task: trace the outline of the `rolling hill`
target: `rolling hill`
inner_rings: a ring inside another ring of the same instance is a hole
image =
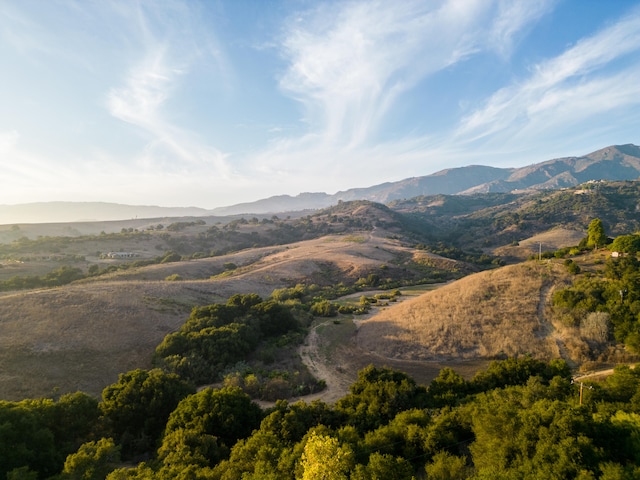
[[[566,284],[569,276],[560,264],[541,264],[530,262],[474,274],[408,301],[392,306],[362,324],[358,332],[357,342],[359,347],[365,350],[375,350],[378,354],[391,358],[431,361],[510,357],[527,353],[535,357],[547,359],[561,356],[556,333],[548,314],[550,296],[555,289]]]
[[[325,332],[334,331],[345,346],[327,359],[329,372],[339,367],[348,381],[365,362],[432,374],[445,364],[472,365],[505,356],[530,354],[542,358],[563,357],[577,365],[592,360],[585,342],[558,323],[549,310],[549,296],[569,279],[561,260],[521,263],[535,245],[543,242],[552,249],[575,245],[584,235],[589,219],[600,215],[610,232],[632,233],[640,223],[638,204],[640,182],[599,182],[559,191],[423,196],[384,205],[362,200],[347,202],[301,216],[282,219],[276,217],[227,219],[224,224],[211,217],[185,218],[160,226],[154,221],[109,223],[110,233],[83,233],[84,224],[45,224],[0,228],[0,280],[3,286],[15,276],[40,276],[73,270],[81,279],[51,288],[5,288],[0,295],[0,398],[11,399],[83,390],[96,396],[121,373],[136,368],[150,368],[155,347],[186,320],[193,306],[223,301],[237,293],[256,293],[266,298],[276,289],[315,284],[318,288],[342,285],[358,296],[379,287],[402,288],[415,284],[452,282],[437,290],[393,306],[379,305],[380,315],[359,323],[357,334],[350,317],[322,324]],[[133,252],[133,259],[110,258],[101,254],[111,251]],[[507,255],[516,264],[497,268],[504,260],[491,254]],[[614,350],[602,360],[621,358]]]
[[[389,277],[419,280],[429,273],[449,269],[454,278],[466,267],[459,262],[416,251],[387,230],[360,230],[356,228],[349,233],[320,235],[313,239],[272,246],[246,249],[224,255],[121,269],[59,287],[0,293],[0,399],[16,399],[82,390],[98,397],[103,388],[117,380],[118,374],[137,368],[150,368],[154,349],[168,333],[176,330],[186,320],[193,306],[222,301],[237,293],[256,293],[267,298],[274,289],[293,286],[299,283],[324,285],[351,284],[375,271],[382,278]],[[375,210],[359,204],[353,217],[373,215]],[[190,230],[196,234],[205,227],[196,225],[174,234],[184,239]],[[90,264],[115,265],[122,261],[92,258]],[[69,244],[68,250],[82,251],[83,242]],[[96,248],[99,237],[90,239],[91,248]],[[434,266],[426,265],[424,258],[434,258]],[[132,239],[121,234],[121,244]],[[237,229],[257,227],[250,225],[239,225]],[[181,280],[166,280],[172,276]],[[0,271],[12,268],[6,265]]]

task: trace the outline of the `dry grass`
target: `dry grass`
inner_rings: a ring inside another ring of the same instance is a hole
[[[178,328],[188,316],[192,306],[222,301],[236,293],[257,293],[266,297],[275,289],[311,279],[331,283],[347,277],[357,278],[364,272],[406,253],[406,249],[380,232],[381,237],[368,233],[360,235],[365,241],[346,242],[337,236],[279,247],[249,250],[226,256],[151,266],[69,285],[61,288],[0,294],[0,398],[12,400],[52,394],[54,390],[64,393],[79,390],[98,396],[104,387],[116,381],[119,374],[133,369],[150,367],[153,351],[167,333]],[[234,262],[239,268],[227,276],[210,278],[223,270],[226,262]],[[186,280],[167,282],[162,280],[172,274],[178,274]]]
[[[178,328],[187,317],[192,306],[221,301],[236,293],[257,293],[266,297],[275,289],[301,282],[327,284],[360,278],[383,265],[400,265],[408,259],[440,268],[450,268],[452,261],[421,252],[414,257],[415,251],[388,237],[384,229],[347,236],[336,235],[285,246],[258,248],[219,257],[157,265],[125,271],[55,289],[0,294],[0,398],[11,400],[81,390],[97,396],[104,387],[116,381],[119,373],[150,366],[153,351],[167,333]],[[468,378],[494,356],[530,353],[543,358],[555,357],[567,350],[584,348],[583,344],[572,346],[570,332],[556,330],[548,320],[547,305],[554,286],[565,279],[565,269],[553,261],[545,264],[528,263],[473,275],[456,282],[382,309],[380,314],[362,324],[357,332],[347,324],[328,324],[322,333],[321,353],[345,386],[356,378],[357,370],[371,363],[401,369],[425,384],[436,376],[441,367],[451,366]],[[224,263],[236,263],[238,268],[224,275]],[[168,282],[162,279],[177,273],[185,280]]]
[[[390,358],[420,360],[435,360],[483,358],[529,354],[539,358],[552,358],[560,355],[552,333],[554,329],[544,314],[549,302],[551,290],[565,278],[566,274],[561,266],[552,262],[528,262],[524,264],[505,267],[472,275],[434,291],[392,307],[362,324],[358,334],[358,345],[365,350],[372,351]]]
[[[533,255],[537,255],[541,247],[543,251],[554,251],[564,247],[576,246],[586,236],[586,232],[561,228],[555,228],[548,231],[520,241],[517,246],[503,246],[496,249],[491,253],[496,255],[515,259],[524,260]]]

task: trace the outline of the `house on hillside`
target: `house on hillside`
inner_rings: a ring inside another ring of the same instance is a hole
[[[101,258],[117,259],[121,259],[132,258],[137,256],[138,255],[132,252],[125,252],[121,251],[123,252],[109,252],[105,254],[101,255]]]

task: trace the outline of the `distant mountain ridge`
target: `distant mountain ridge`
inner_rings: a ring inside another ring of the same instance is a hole
[[[83,222],[124,220],[138,218],[149,218],[199,216],[209,215],[209,211],[203,208],[189,207],[138,206],[103,202],[60,202],[39,202],[11,205],[0,205],[0,224]]]
[[[0,224],[102,221],[142,218],[220,216],[251,214],[273,214],[325,208],[343,201],[362,200],[384,203],[426,195],[446,194],[451,195],[466,195],[480,193],[554,189],[570,187],[592,180],[634,180],[640,178],[640,147],[633,144],[625,144],[606,147],[584,156],[558,158],[519,168],[504,168],[476,165],[446,169],[426,176],[408,178],[397,182],[388,182],[364,188],[355,188],[333,194],[321,193],[302,193],[296,196],[280,195],[247,203],[242,203],[210,210],[194,207],[135,206],[100,202],[48,202],[13,205],[0,205]]]
[[[592,180],[634,180],[640,177],[640,147],[633,144],[625,144],[606,147],[584,156],[558,158],[520,168],[501,168],[476,165],[446,169],[426,176],[414,177],[395,182],[389,182],[366,188],[351,189],[331,195],[324,193],[304,193],[297,196],[282,195],[252,202],[213,209],[212,213],[219,215],[274,213],[307,209],[325,208],[341,201],[366,200],[382,203],[425,195],[446,194],[450,195],[498,192],[506,193],[515,191],[555,189],[570,187]]]

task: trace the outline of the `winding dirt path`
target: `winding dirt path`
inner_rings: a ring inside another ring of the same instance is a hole
[[[354,322],[355,331],[349,339],[343,340],[343,345],[329,345],[329,341],[322,336],[319,331],[333,326],[334,319],[324,321],[312,327],[303,344],[298,350],[302,361],[316,378],[325,380],[326,388],[321,392],[289,400],[293,402],[299,400],[310,401],[319,400],[329,403],[334,403],[349,393],[349,388],[357,378],[357,371],[369,364],[387,365],[393,368],[406,369],[410,374],[417,371],[436,373],[432,377],[435,377],[442,366],[438,364],[427,365],[423,362],[409,361],[403,361],[378,355],[374,352],[366,352],[357,347],[355,340],[355,335],[361,324],[379,313],[383,307],[373,304],[368,313],[341,320]],[[363,295],[372,296],[383,291],[373,290],[346,295],[342,299],[357,298]],[[398,303],[416,296],[411,294],[398,297]]]
[[[322,351],[322,339],[318,333],[318,329],[329,325],[334,320],[329,320],[314,326],[310,331],[305,342],[299,349],[299,353],[302,360],[312,374],[317,378],[325,381],[326,387],[323,391],[300,398],[306,401],[321,400],[327,403],[333,403],[346,395],[353,380],[330,359],[326,358]]]

